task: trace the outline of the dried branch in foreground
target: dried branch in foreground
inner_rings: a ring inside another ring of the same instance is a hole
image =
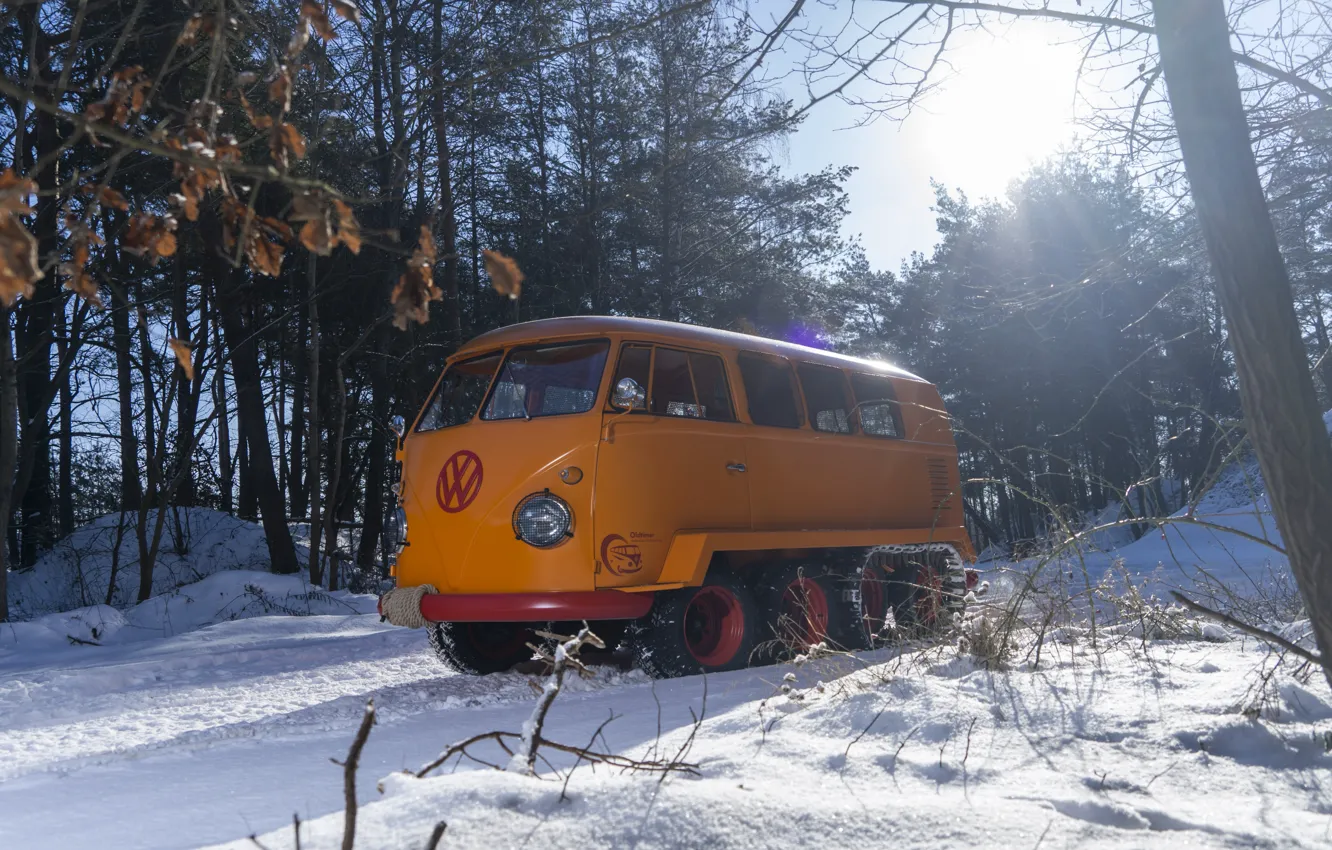
[[[360,726],[345,761],[340,762],[335,759],[330,760],[344,768],[345,817],[342,850],[351,850],[354,846],[358,803],[356,793],[355,781],[361,753],[375,722],[375,712],[373,698],[367,702]]]
[[[604,649],[604,642],[585,626],[576,636],[570,637],[538,632],[541,637],[554,639],[558,642],[553,655],[537,647],[532,647],[537,654],[552,664],[552,670],[530,719],[524,724],[523,732],[495,731],[478,734],[449,746],[436,758],[414,774],[415,778],[423,778],[455,758],[464,759],[497,770],[509,770],[535,776],[535,766],[543,748],[576,756],[575,766],[584,761],[595,766],[601,764],[627,771],[663,774],[678,773],[698,775],[698,765],[682,760],[688,751],[685,747],[671,759],[639,759],[592,749],[605,722],[592,737],[586,747],[558,743],[541,735],[547,713],[562,688],[565,674],[571,669],[585,675],[589,673],[577,655],[585,644]],[[503,765],[477,755],[470,749],[485,741],[492,741],[510,757]]]
[[[1304,648],[1272,632],[1244,622],[1232,616],[1209,608],[1191,600],[1178,591],[1171,591],[1171,595],[1184,607],[1203,616],[1233,627],[1256,638],[1276,645],[1287,651],[1320,667],[1332,674],[1332,666],[1325,662],[1320,655]]]

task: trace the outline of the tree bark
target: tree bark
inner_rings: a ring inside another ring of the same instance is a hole
[[[1332,676],[1332,552],[1332,447],[1321,414],[1295,311],[1292,290],[1256,166],[1231,49],[1229,30],[1223,0],[1153,0],[1162,67],[1189,183],[1210,258],[1235,357],[1243,411],[1297,585],[1300,589],[1329,682]]]
[[[113,347],[115,354],[119,408],[120,454],[121,478],[120,497],[124,510],[137,512],[142,502],[142,484],[139,473],[139,449],[135,427],[133,382],[132,341],[129,319],[129,305],[125,303],[113,304],[111,311]]]
[[[7,542],[12,505],[11,483],[14,479],[17,465],[18,432],[17,423],[18,414],[16,369],[13,352],[9,310],[0,305],[0,622],[8,622],[9,612],[7,591],[8,557],[9,548]]]
[[[237,397],[238,417],[242,424],[248,463],[248,476],[258,504],[269,549],[271,568],[274,573],[296,573],[299,569],[287,520],[284,500],[275,475],[268,432],[256,341],[243,319],[238,297],[232,292],[218,298],[223,332],[231,354]],[[232,278],[243,273],[233,271],[227,276]]]

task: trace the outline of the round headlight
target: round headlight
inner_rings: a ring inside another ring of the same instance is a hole
[[[520,501],[513,514],[513,526],[517,538],[531,545],[542,548],[554,546],[571,534],[573,515],[568,503],[547,491],[531,494]]]

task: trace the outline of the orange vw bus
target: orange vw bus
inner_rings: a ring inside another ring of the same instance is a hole
[[[558,621],[590,621],[599,634],[623,633],[640,668],[657,677],[733,669],[820,641],[851,649],[867,647],[887,633],[938,631],[961,606],[973,551],[964,526],[955,443],[939,394],[929,382],[889,365],[763,338],[681,324],[619,317],[571,317],[516,324],[481,335],[455,352],[410,430],[399,426],[398,551],[391,570],[398,594],[411,594],[410,617],[385,603],[390,621],[427,626],[432,647],[453,668],[478,674],[503,670],[529,657],[533,629]]]

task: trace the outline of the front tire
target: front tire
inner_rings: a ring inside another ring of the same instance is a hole
[[[482,675],[507,671],[516,665],[532,658],[533,652],[526,644],[539,642],[532,623],[479,622],[475,623],[432,623],[427,628],[428,640],[437,657],[447,666],[460,673]]]
[[[747,666],[755,646],[760,621],[759,610],[748,588],[733,573],[720,573],[709,576],[703,585],[658,593],[647,616],[633,625],[630,636],[635,664],[652,678],[666,678],[739,669]]]

